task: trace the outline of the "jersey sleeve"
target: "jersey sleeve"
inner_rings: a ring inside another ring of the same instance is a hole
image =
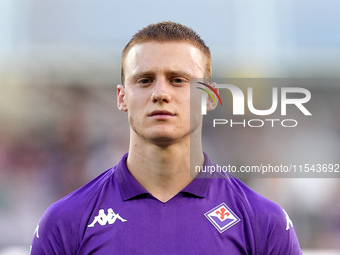
[[[258,243],[261,247],[261,252],[258,254],[277,255],[298,255],[302,254],[301,250],[296,233],[295,232],[292,220],[289,217],[286,211],[279,206],[275,204],[268,214],[260,219],[258,228],[260,231],[259,236]]]
[[[57,255],[65,254],[69,255],[78,254],[78,250],[82,239],[82,236],[86,228],[89,215],[91,215],[91,208],[96,202],[97,193],[98,195],[102,187],[113,173],[112,169],[109,169],[90,182],[50,206],[43,215],[34,233],[34,237],[30,249],[31,250],[30,255]]]
[[[74,225],[77,219],[69,220],[72,219],[72,215],[69,215],[67,208],[63,203],[57,202],[49,207],[45,212],[42,217],[37,226],[34,232],[34,237],[30,249],[30,255],[43,255],[66,254],[76,254],[75,251],[77,235],[74,230]]]

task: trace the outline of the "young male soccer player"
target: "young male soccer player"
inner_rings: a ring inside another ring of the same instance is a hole
[[[302,254],[291,221],[283,209],[253,191],[235,178],[190,178],[190,165],[205,166],[213,166],[208,156],[203,153],[201,142],[201,115],[190,118],[190,78],[211,77],[211,65],[209,49],[194,31],[180,24],[169,22],[164,22],[150,25],[136,33],[124,49],[122,56],[122,85],[118,85],[117,96],[118,109],[127,112],[130,126],[130,140],[129,151],[114,168],[108,170],[86,185],[57,202],[48,208],[35,231],[30,254],[117,254],[121,255],[156,254],[260,254],[273,254],[277,255]],[[214,108],[209,101],[208,110]]]

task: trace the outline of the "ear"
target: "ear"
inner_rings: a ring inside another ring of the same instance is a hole
[[[216,108],[219,101],[219,100],[215,94],[216,93],[211,93],[214,98],[216,102],[216,105],[213,99],[209,96],[208,95],[207,102],[207,109],[206,107],[207,111],[215,110],[214,109]],[[219,89],[217,88],[215,88],[216,83],[214,82],[209,84],[209,85],[213,87],[215,91],[219,94]]]
[[[117,87],[117,106],[119,110],[124,111],[125,111],[126,113],[127,109],[125,98],[125,87],[123,85],[119,84]]]

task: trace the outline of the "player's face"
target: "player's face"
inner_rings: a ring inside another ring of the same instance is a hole
[[[125,87],[118,85],[118,108],[123,111],[127,111],[130,126],[133,131],[137,135],[155,143],[163,143],[176,142],[177,140],[189,135],[201,125],[201,116],[195,120],[191,120],[190,126],[190,78],[200,78],[204,77],[205,69],[205,63],[203,55],[196,47],[188,43],[182,42],[170,42],[166,43],[148,42],[133,46],[126,57],[124,69],[125,71]]]

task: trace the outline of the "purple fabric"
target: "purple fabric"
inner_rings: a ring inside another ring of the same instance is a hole
[[[117,166],[105,172],[89,183],[49,207],[44,214],[34,234],[31,250],[32,255],[73,254],[105,254],[134,255],[145,254],[149,255],[192,254],[273,254],[278,255],[301,254],[295,231],[282,208],[253,191],[241,182],[235,178],[195,179],[185,188],[173,198],[165,203],[159,201],[146,191],[132,176],[126,166],[127,153],[121,160]],[[213,165],[206,155],[205,165]]]

